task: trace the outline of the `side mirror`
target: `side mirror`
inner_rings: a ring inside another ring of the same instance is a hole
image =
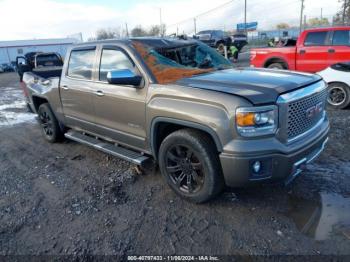
[[[113,70],[108,72],[107,75],[107,80],[109,84],[129,85],[138,86],[141,84],[142,78],[141,76],[135,74],[135,73],[128,69],[122,69],[118,70]]]

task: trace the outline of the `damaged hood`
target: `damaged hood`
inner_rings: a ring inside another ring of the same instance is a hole
[[[230,69],[212,72],[178,80],[176,83],[180,85],[190,87],[216,91],[236,95],[245,98],[255,105],[271,103],[275,103],[277,99],[280,95],[314,83],[320,81],[322,78],[316,75],[310,74],[287,71],[263,69],[245,68],[239,68],[237,69]]]

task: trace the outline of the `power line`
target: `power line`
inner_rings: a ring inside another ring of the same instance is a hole
[[[193,17],[182,20],[178,22],[172,24],[167,27],[171,27],[175,26],[179,24],[181,24],[188,21],[193,20],[193,18],[197,18],[199,17],[207,14],[222,8],[236,1],[237,0],[232,0],[230,1],[225,3],[209,10],[199,14]]]

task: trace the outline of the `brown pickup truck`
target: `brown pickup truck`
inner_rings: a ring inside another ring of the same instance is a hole
[[[198,203],[208,200],[220,192],[224,186],[239,187],[264,181],[279,181],[290,182],[300,173],[303,167],[321,153],[328,139],[329,123],[325,112],[326,84],[319,76],[294,72],[247,68],[234,69],[232,63],[204,44],[193,39],[183,40],[167,38],[136,38],[125,40],[113,40],[80,44],[72,47],[67,54],[60,77],[43,78],[32,72],[25,73],[23,78],[32,109],[37,113],[45,138],[52,143],[65,137],[88,145],[141,166],[147,166],[150,160],[157,162],[166,181],[176,193],[187,199]]]

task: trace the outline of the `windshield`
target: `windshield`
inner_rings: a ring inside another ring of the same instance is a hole
[[[204,44],[199,42],[193,42],[174,47],[154,48],[134,39],[133,44],[148,66],[159,83],[168,83],[173,82],[185,77],[190,77],[197,74],[201,74],[217,70],[232,68],[232,63],[217,52],[215,50]]]

